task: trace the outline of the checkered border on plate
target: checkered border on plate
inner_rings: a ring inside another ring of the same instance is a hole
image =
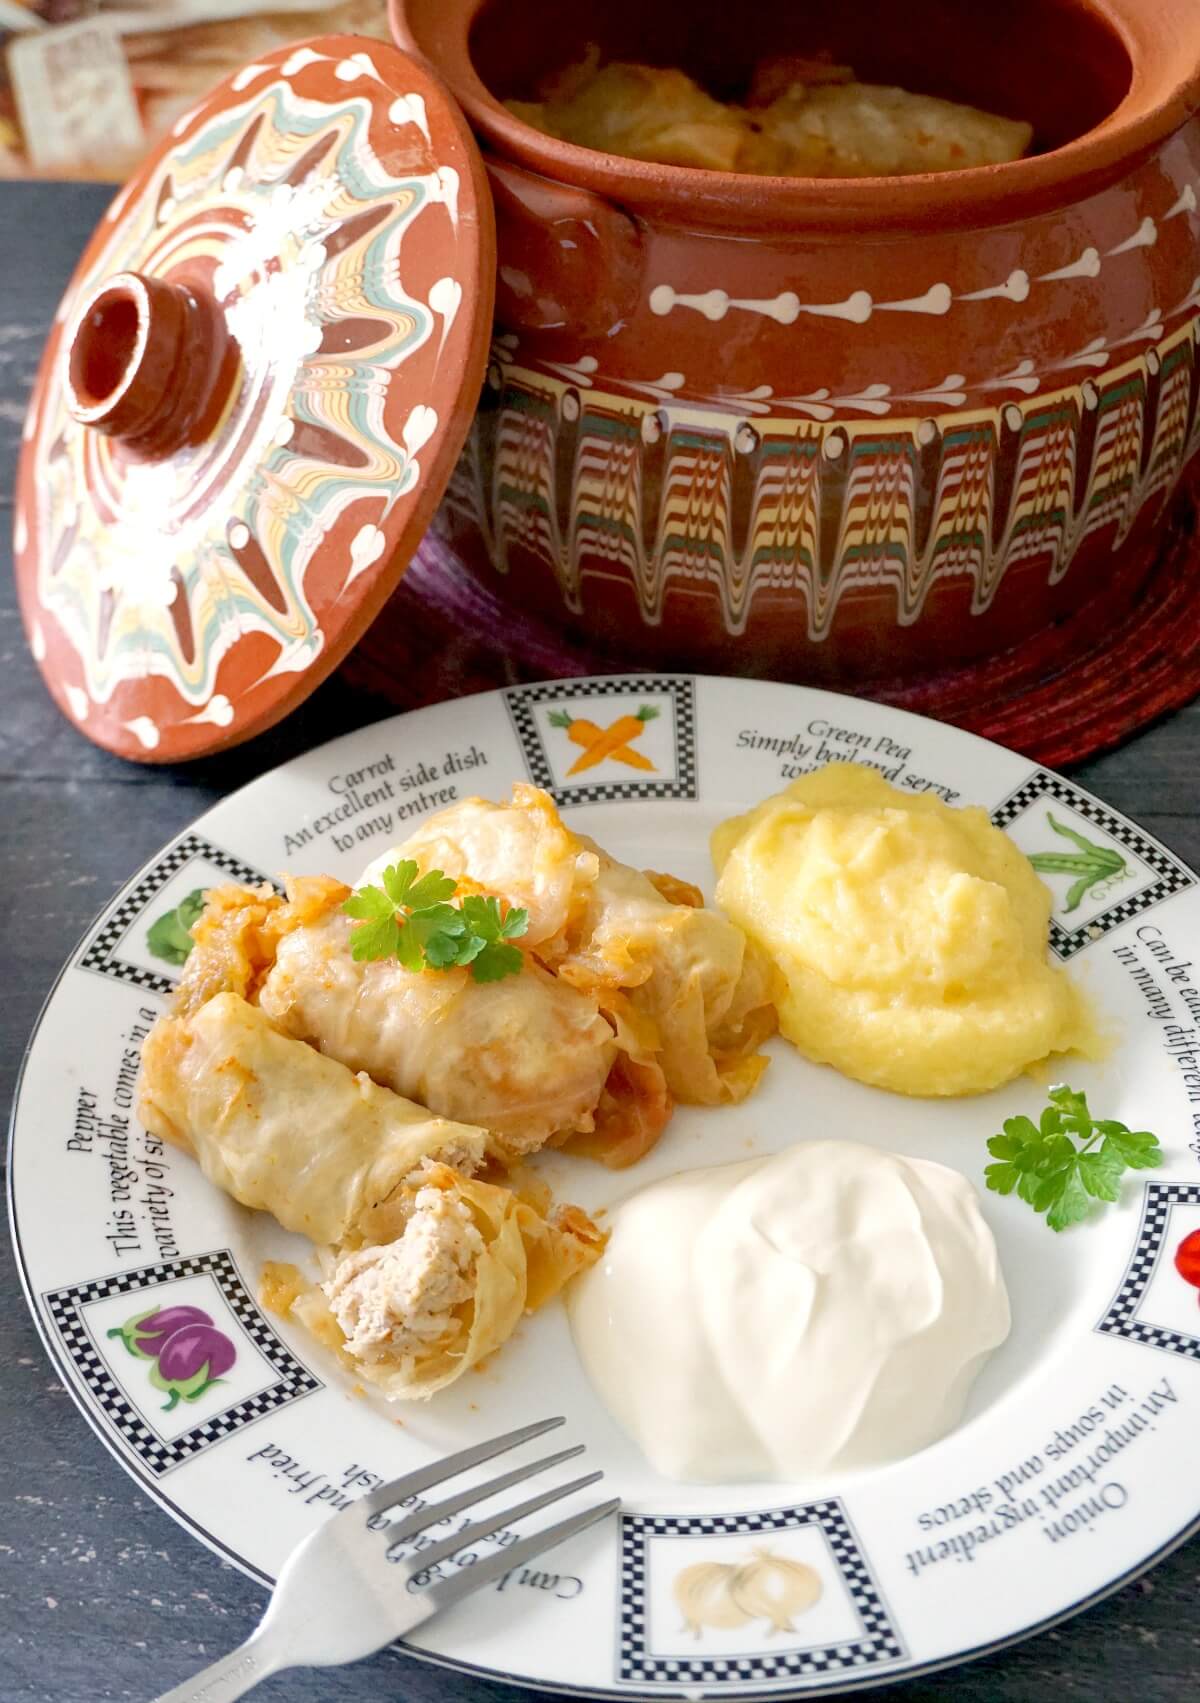
[[[1175,893],[1197,884],[1195,875],[1161,845],[1128,820],[1051,772],[1037,770],[990,814],[995,825],[1006,829],[1038,799],[1046,796],[1068,806],[1153,870],[1156,878],[1143,888],[1111,905],[1084,925],[1071,930],[1051,918],[1049,944],[1060,960],[1067,960],[1127,921]]]
[[[833,1498],[809,1504],[737,1515],[679,1516],[621,1513],[622,1574],[619,1679],[677,1685],[691,1682],[739,1684],[850,1672],[902,1658],[906,1653],[839,1498]],[[720,1534],[755,1535],[812,1525],[822,1529],[863,1626],[863,1635],[852,1642],[798,1650],[730,1656],[659,1656],[647,1651],[650,1551],[652,1538]]]
[[[118,949],[159,892],[189,862],[201,860],[220,869],[236,881],[256,885],[267,879],[262,873],[192,832],[167,850],[138,880],[106,917],[81,952],[77,962],[80,968],[162,995],[170,995],[177,984],[174,978],[120,958]]]
[[[697,793],[695,681],[689,676],[612,676],[506,689],[503,695],[533,783],[548,791],[558,804],[631,800],[696,799]],[[554,783],[552,768],[533,709],[534,704],[568,702],[573,706],[582,700],[640,693],[668,695],[672,700],[675,749],[675,777],[562,786]]]
[[[276,1334],[248,1292],[228,1249],[169,1260],[42,1294],[42,1299],[53,1327],[92,1398],[95,1407],[154,1476],[160,1477],[255,1421],[323,1388],[321,1381],[302,1364]],[[279,1377],[273,1384],[213,1415],[178,1437],[166,1442],[149,1428],[114,1379],[94,1343],[82,1311],[90,1303],[118,1294],[145,1292],[173,1279],[210,1274],[238,1319]]]
[[[1200,1183],[1146,1183],[1140,1228],[1134,1250],[1116,1297],[1096,1327],[1097,1331],[1122,1337],[1194,1360],[1200,1360],[1200,1336],[1193,1336],[1138,1319],[1135,1315],[1158,1265],[1172,1206],[1176,1204],[1200,1205]]]

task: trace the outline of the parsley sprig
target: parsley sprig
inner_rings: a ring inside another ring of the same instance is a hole
[[[493,982],[520,971],[524,957],[510,942],[526,933],[529,918],[526,909],[502,908],[498,898],[475,895],[465,896],[457,907],[446,902],[457,893],[457,882],[438,869],[421,876],[416,861],[405,859],[384,869],[380,885],[369,884],[357,889],[345,902],[342,910],[359,924],[351,932],[351,951],[356,962],[396,958],[411,972],[469,966],[475,982]]]
[[[1088,1216],[1093,1200],[1116,1201],[1124,1170],[1154,1168],[1164,1161],[1157,1137],[1148,1131],[1132,1131],[1120,1121],[1092,1119],[1085,1095],[1060,1084],[1048,1090],[1049,1103],[1036,1125],[1026,1115],[1006,1119],[1002,1133],[992,1137],[986,1145],[997,1162],[986,1167],[987,1188],[1006,1196],[1014,1191],[1038,1213],[1045,1213],[1049,1227],[1058,1232]]]

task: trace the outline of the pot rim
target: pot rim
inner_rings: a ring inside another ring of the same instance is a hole
[[[975,225],[1034,214],[1082,199],[1124,174],[1200,110],[1200,6],[1193,0],[1076,0],[1077,8],[1111,30],[1129,57],[1132,78],[1124,97],[1100,124],[1052,151],[1006,163],[897,177],[821,178],[758,176],[640,161],[589,149],[548,136],[515,117],[480,79],[469,54],[469,31],[488,0],[388,0],[390,31],[399,46],[432,66],[462,107],[480,139],[498,153],[548,179],[569,183],[675,224],[821,232],[914,230],[939,225]],[[424,11],[419,34],[409,16]]]

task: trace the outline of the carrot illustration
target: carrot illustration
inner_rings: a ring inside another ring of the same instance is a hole
[[[552,710],[549,719],[552,725],[565,729],[573,743],[583,746],[584,750],[568,771],[568,777],[589,770],[608,758],[639,770],[653,772],[656,765],[643,754],[631,748],[630,741],[640,737],[648,723],[661,713],[654,706],[643,704],[636,715],[621,715],[605,729],[585,718],[572,718],[566,710]]]

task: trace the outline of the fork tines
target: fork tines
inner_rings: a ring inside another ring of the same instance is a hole
[[[508,1433],[485,1441],[431,1463],[426,1467],[405,1475],[379,1487],[354,1503],[355,1509],[372,1514],[383,1512],[408,1497],[441,1484],[445,1480],[564,1424],[564,1416],[557,1416],[530,1424]]]
[[[420,1593],[435,1612],[614,1513],[620,1505],[616,1498],[582,1510],[463,1568],[452,1577],[432,1583]],[[563,1417],[553,1417],[480,1443],[380,1487],[355,1503],[353,1511],[376,1516],[394,1505],[564,1424]],[[594,1484],[605,1475],[595,1471],[540,1492],[493,1515],[485,1515],[405,1559],[405,1578],[410,1584],[419,1582],[439,1563],[516,1522]],[[399,1522],[382,1528],[391,1553],[421,1531],[583,1453],[584,1445],[577,1445],[517,1467],[486,1482],[473,1485],[407,1515]]]
[[[527,1564],[549,1549],[573,1537],[615,1513],[620,1507],[620,1498],[613,1498],[558,1522],[428,1587],[422,1594],[428,1598],[434,1612],[439,1612],[473,1591],[499,1579],[505,1574]]]

